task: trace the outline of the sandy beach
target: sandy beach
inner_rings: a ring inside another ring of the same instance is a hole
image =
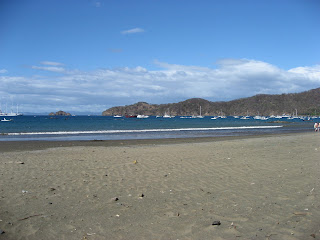
[[[291,239],[320,239],[320,133],[310,133],[240,138],[120,141],[62,142],[0,142],[0,239],[164,239]]]

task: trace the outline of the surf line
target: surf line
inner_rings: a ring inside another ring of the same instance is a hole
[[[130,130],[108,130],[86,131],[69,131],[47,132],[30,132],[12,133],[8,133],[8,135],[70,135],[89,134],[104,134],[125,133],[134,133],[155,132],[164,132],[185,131],[198,131],[219,130],[231,130],[252,129],[262,129],[279,128],[284,126],[242,126],[240,127],[229,127],[207,128],[189,128],[167,129],[152,129]]]

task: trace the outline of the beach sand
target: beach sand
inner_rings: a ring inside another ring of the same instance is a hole
[[[297,134],[240,138],[127,141],[57,142],[0,142],[0,233],[0,239],[164,239],[320,239],[320,134],[316,133]],[[215,221],[220,221],[221,225],[212,225]]]

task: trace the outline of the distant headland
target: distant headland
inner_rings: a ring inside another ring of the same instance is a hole
[[[178,103],[160,104],[149,104],[145,102],[140,102],[130,105],[113,107],[102,112],[102,116],[125,115],[162,115],[166,114],[178,116],[189,116],[202,114],[204,116],[227,115],[262,115],[266,116],[287,114],[292,115],[320,115],[320,88],[307,91],[299,93],[282,94],[276,95],[261,94],[246,98],[243,98],[226,102],[213,102],[199,98],[192,98]]]

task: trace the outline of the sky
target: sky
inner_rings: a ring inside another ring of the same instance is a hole
[[[190,98],[202,98],[212,101],[227,101],[262,94],[296,93],[320,87],[320,1],[314,0],[110,0],[0,0],[0,102],[2,111],[15,109],[18,104],[20,112],[45,113],[61,110],[73,113],[99,113],[111,107],[133,104],[140,101],[156,104],[180,102]]]

